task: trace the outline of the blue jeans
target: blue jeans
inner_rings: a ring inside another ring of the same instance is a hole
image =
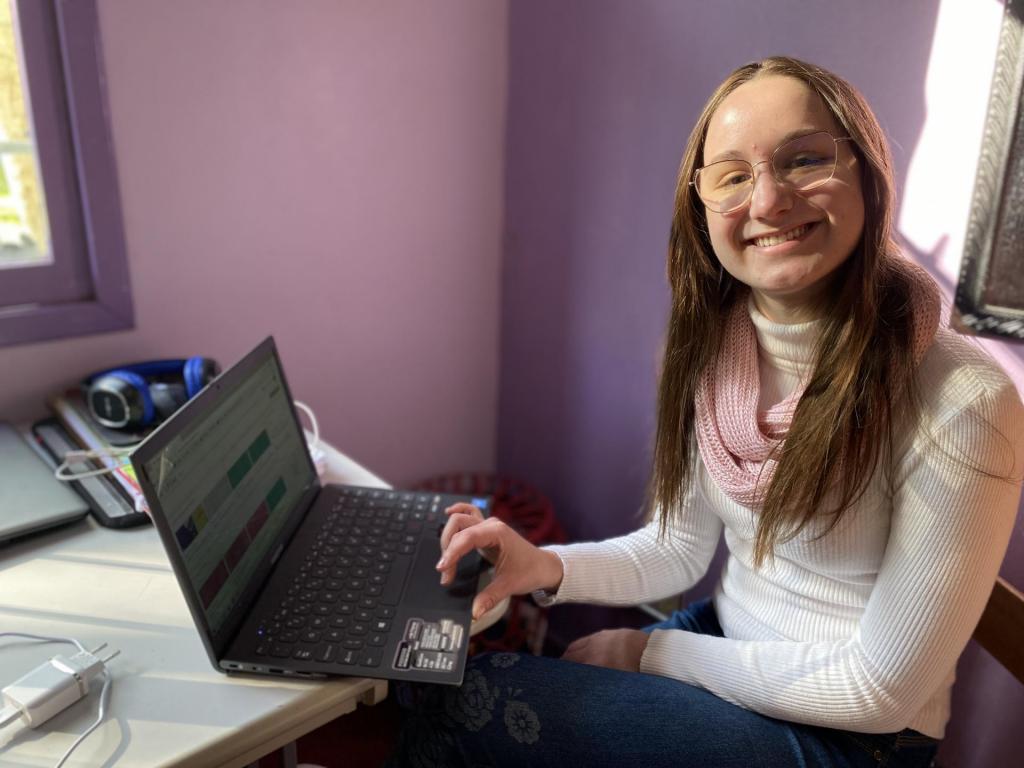
[[[628,672],[515,653],[492,653],[471,658],[461,687],[397,686],[400,703],[406,711],[397,751],[388,765],[430,768],[437,766],[604,766],[641,765],[645,768],[692,766],[720,768],[766,768],[836,766],[843,768],[925,768],[931,764],[939,742],[910,730],[892,734],[862,734],[790,723],[766,717],[727,702],[702,689],[665,677]],[[645,630],[671,628],[722,636],[711,601],[702,601]]]

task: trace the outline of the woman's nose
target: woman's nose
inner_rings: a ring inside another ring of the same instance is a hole
[[[778,180],[770,164],[765,164],[755,174],[750,205],[750,216],[757,218],[771,218],[790,209],[793,203],[793,194],[788,185]]]

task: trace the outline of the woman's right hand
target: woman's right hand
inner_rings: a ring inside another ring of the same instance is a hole
[[[557,591],[563,576],[561,559],[553,552],[542,550],[529,542],[506,524],[494,517],[485,519],[479,509],[467,503],[458,503],[444,510],[449,518],[442,533],[440,542],[442,555],[436,567],[441,573],[441,584],[450,583],[455,573],[459,560],[473,549],[479,550],[482,556],[495,566],[494,577],[484,590],[477,594],[473,602],[472,615],[475,620],[491,609],[507,596],[525,594],[541,589],[551,592]]]

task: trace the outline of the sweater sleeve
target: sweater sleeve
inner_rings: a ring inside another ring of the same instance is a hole
[[[664,537],[659,538],[657,520],[630,534],[600,542],[550,546],[544,548],[558,553],[563,565],[563,578],[557,593],[533,592],[534,599],[543,606],[569,602],[584,602],[601,605],[632,605],[674,595],[692,586],[704,575],[713,557],[722,528],[721,520],[704,500],[694,480],[683,500],[675,523],[669,526]]]
[[[904,729],[937,689],[948,680],[983,611],[1009,541],[1020,499],[1023,411],[1016,390],[1010,385],[985,394],[926,435],[920,435],[894,468],[892,521],[887,547],[870,596],[854,635],[840,641],[736,640],[672,630],[654,631],[642,659],[640,671],[672,677],[706,689],[726,700],[767,716],[808,724],[866,732],[892,732]]]

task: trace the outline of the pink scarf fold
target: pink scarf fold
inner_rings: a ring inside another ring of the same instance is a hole
[[[715,362],[704,371],[695,394],[695,423],[698,446],[704,465],[720,489],[733,501],[752,509],[759,505],[763,492],[769,487],[778,462],[769,456],[783,443],[806,384],[802,384],[784,400],[764,412],[758,413],[760,390],[757,335],[745,300],[737,299],[728,312],[720,351]],[[910,278],[914,333],[912,346],[915,364],[919,364],[934,338],[939,323],[940,303],[938,288],[927,272],[907,260],[898,263]]]

